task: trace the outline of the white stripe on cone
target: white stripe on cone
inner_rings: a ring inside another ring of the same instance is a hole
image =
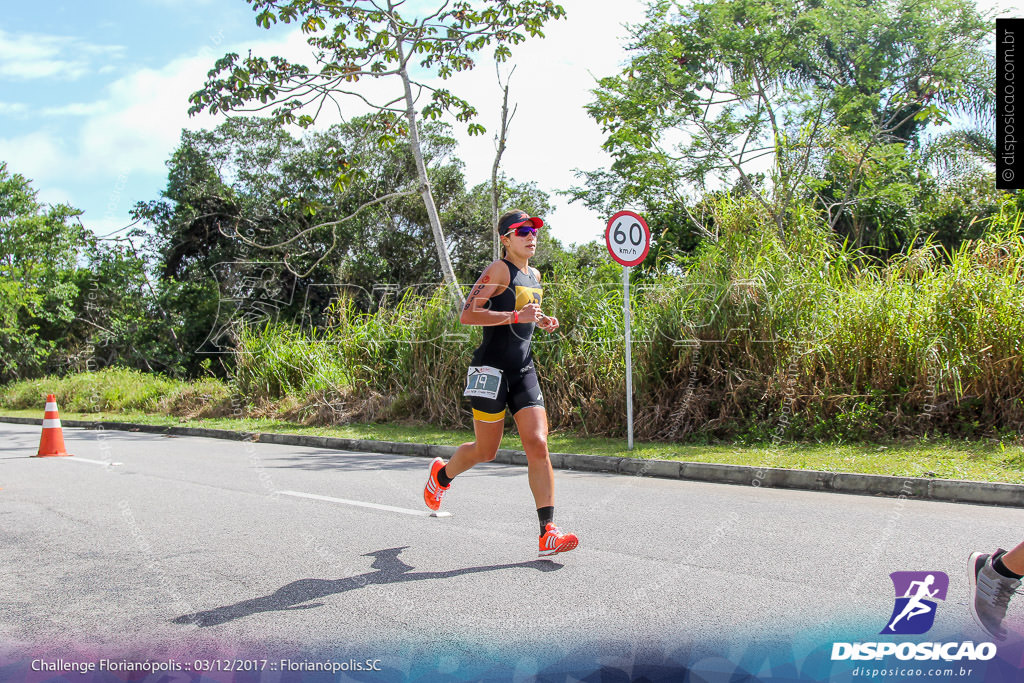
[[[46,402],[44,412],[54,412],[58,410],[56,402]]]
[[[43,419],[42,429],[53,428],[61,428],[61,419]]]

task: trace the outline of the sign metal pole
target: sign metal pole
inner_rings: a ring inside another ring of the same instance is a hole
[[[631,266],[623,266],[624,308],[625,336],[626,391],[627,399],[627,444],[628,450],[633,450],[633,401],[631,355],[631,323],[629,287]]]
[[[627,427],[627,450],[633,450],[633,400],[631,346],[631,311],[629,285],[631,269],[642,262],[649,253],[651,241],[651,232],[643,217],[636,213],[627,210],[615,213],[608,221],[605,233],[606,243],[610,256],[622,266],[623,291],[626,381]]]

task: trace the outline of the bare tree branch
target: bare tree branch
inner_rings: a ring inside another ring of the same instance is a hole
[[[493,258],[497,259],[500,255],[500,241],[498,231],[498,202],[499,198],[498,175],[501,157],[505,151],[508,125],[515,113],[516,107],[510,116],[508,110],[508,103],[509,89],[511,78],[515,70],[514,66],[504,84],[502,86],[499,63],[495,62],[498,82],[503,90],[503,100],[501,114],[501,126],[497,138],[497,147],[495,157],[492,165],[491,182],[492,243],[493,247]]]

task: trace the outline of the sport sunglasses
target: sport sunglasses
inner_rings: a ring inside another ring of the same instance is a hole
[[[520,237],[524,237],[528,235],[537,235],[538,230],[532,223],[530,219],[528,219],[520,223],[510,226],[509,230],[514,229],[516,235]]]

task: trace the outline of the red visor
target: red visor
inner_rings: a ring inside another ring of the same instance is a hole
[[[538,217],[529,217],[510,224],[501,226],[499,232],[503,235],[515,230],[521,226],[530,225],[538,229],[544,225],[543,219]]]

